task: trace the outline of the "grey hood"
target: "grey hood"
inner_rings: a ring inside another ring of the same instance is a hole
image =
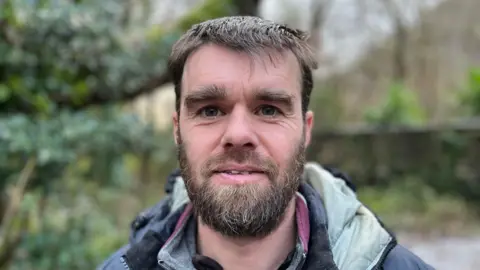
[[[319,193],[325,208],[327,219],[327,226],[328,236],[334,260],[339,269],[346,270],[367,270],[372,269],[381,259],[386,250],[389,243],[394,240],[390,234],[379,222],[375,215],[357,199],[355,192],[349,187],[343,179],[337,178],[319,164],[310,162],[305,165],[303,176],[303,181],[307,182]],[[189,202],[189,200],[183,180],[179,175],[173,187],[172,198],[171,211],[175,211]]]

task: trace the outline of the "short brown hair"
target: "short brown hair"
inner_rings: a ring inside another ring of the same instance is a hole
[[[307,36],[306,32],[296,29],[292,29],[283,24],[279,24],[271,21],[251,16],[231,16],[204,21],[204,22],[193,25],[174,45],[169,60],[169,67],[175,89],[176,101],[176,111],[180,112],[181,86],[184,66],[189,55],[201,46],[208,43],[212,43],[236,50],[253,54],[264,52],[268,49],[273,49],[280,51],[291,50],[295,55],[299,62],[301,68],[302,82],[302,111],[305,113],[308,107],[313,86],[313,82],[312,69],[317,69],[317,62],[307,42]]]

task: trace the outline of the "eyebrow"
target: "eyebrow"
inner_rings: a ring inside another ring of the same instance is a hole
[[[227,90],[225,87],[216,85],[207,85],[199,88],[192,93],[185,96],[184,104],[187,110],[191,110],[200,104],[223,100],[227,99]],[[281,106],[288,112],[292,112],[294,105],[294,95],[288,93],[284,90],[280,89],[264,88],[254,90],[253,100],[279,104]]]
[[[279,104],[286,110],[289,112],[293,112],[294,103],[294,99],[295,99],[294,95],[288,93],[284,90],[280,89],[276,89],[265,88],[257,90],[254,93],[254,99],[256,100],[274,103]]]
[[[226,99],[227,93],[226,88],[215,85],[208,85],[202,87],[190,94],[186,95],[184,102],[187,109],[192,109],[200,103],[204,103]]]

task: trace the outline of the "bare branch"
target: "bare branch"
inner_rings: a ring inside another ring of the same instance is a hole
[[[401,11],[399,6],[395,4],[395,1],[391,0],[381,0],[387,10],[392,19],[394,26],[394,31],[395,38],[393,62],[393,75],[394,79],[398,81],[402,81],[406,78],[407,74],[406,59],[407,41],[408,35],[405,23],[404,18]]]
[[[311,1],[312,7],[312,19],[311,24],[309,28],[311,33],[310,44],[315,51],[319,50],[321,46],[321,35],[322,29],[328,16],[328,14],[335,0],[324,0],[320,1]]]

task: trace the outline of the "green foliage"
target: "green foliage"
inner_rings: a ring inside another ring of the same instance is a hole
[[[335,127],[341,120],[344,115],[344,109],[342,103],[341,96],[342,94],[340,90],[328,84],[321,81],[315,82],[316,87],[313,89],[310,102],[310,109],[314,112],[315,118],[315,130],[330,129]]]
[[[423,123],[426,119],[425,114],[420,105],[416,97],[415,93],[410,90],[403,85],[398,83],[393,83],[389,89],[385,103],[382,104],[377,107],[367,110],[365,117],[366,121],[370,123],[383,126],[394,125],[414,125]]]
[[[1,123],[0,147],[1,159],[0,166],[2,191],[6,190],[10,184],[14,184],[27,157],[36,156],[38,161],[34,176],[30,180],[27,193],[41,194],[45,197],[31,198],[28,213],[37,212],[37,206],[43,198],[55,202],[57,208],[44,210],[45,215],[34,218],[29,213],[27,222],[43,224],[38,231],[22,230],[22,226],[16,225],[14,229],[27,234],[16,252],[26,258],[18,257],[13,262],[14,269],[92,269],[121,243],[125,243],[129,224],[125,221],[119,224],[112,221],[113,214],[122,215],[117,209],[117,205],[104,202],[113,191],[118,196],[122,195],[127,196],[126,191],[136,186],[134,181],[137,177],[138,167],[127,166],[130,158],[138,159],[147,154],[153,158],[141,162],[157,163],[171,158],[175,154],[173,140],[168,140],[131,116],[113,112],[100,116],[85,112],[75,114],[64,112],[51,119],[33,119],[20,115],[4,119]],[[106,213],[104,208],[89,206],[94,199],[104,201],[97,206],[112,205]],[[69,213],[67,221],[56,224],[65,213]],[[134,212],[126,212],[124,218],[131,219]],[[21,212],[15,223],[23,222]],[[68,194],[64,189],[71,189]],[[87,189],[82,196],[82,189]]]
[[[164,71],[166,58],[173,40],[160,38],[149,42],[131,43],[132,33],[124,29],[120,23],[120,18],[114,10],[115,6],[110,0],[100,4],[87,3],[75,5],[71,4],[58,7],[54,5],[45,5],[40,8],[7,9],[2,11],[2,17],[7,17],[18,23],[4,26],[4,39],[0,39],[0,82],[0,111],[29,111],[45,113],[53,113],[57,107],[66,104],[79,106],[93,97],[107,97],[114,100],[133,92],[154,76]]]
[[[24,165],[26,158],[36,156],[38,161],[35,180],[35,186],[44,186],[50,184],[59,177],[66,166],[82,156],[94,156],[102,153],[117,156],[127,153],[139,155],[148,152],[153,152],[162,149],[160,138],[154,131],[152,127],[143,124],[134,117],[127,114],[120,114],[112,109],[99,115],[92,112],[83,112],[71,113],[64,111],[59,111],[55,117],[49,118],[38,117],[34,118],[19,114],[0,118],[0,172],[2,176],[0,184],[0,188],[5,186],[7,180],[16,178],[18,173]]]
[[[459,95],[460,105],[464,106],[465,111],[466,111],[471,115],[476,116],[480,116],[480,68],[474,68],[469,71],[467,82],[465,88],[461,91]]]
[[[93,199],[92,194],[85,193],[85,188],[80,187],[78,183],[75,188],[63,189],[63,193],[56,193],[49,196],[46,207],[42,209],[34,203],[40,199],[40,193],[30,193],[24,201],[24,211],[28,212],[30,216],[29,236],[18,248],[12,269],[93,269],[113,251],[123,245],[127,241],[128,233],[126,225],[122,231],[118,229],[112,214],[104,213]],[[100,198],[104,198],[105,190],[98,190]],[[100,202],[105,203],[105,198]]]
[[[360,200],[376,213],[389,227],[395,230],[412,231],[430,233],[467,233],[466,229],[471,231],[470,224],[475,224],[477,215],[470,205],[465,199],[459,196],[442,194],[438,192],[420,178],[412,176],[408,176],[393,180],[392,184],[385,188],[373,187],[366,187],[359,189],[358,195]]]
[[[190,26],[194,24],[199,23],[207,19],[222,17],[228,14],[232,14],[235,12],[235,8],[231,0],[224,1],[214,0],[207,0],[202,4],[201,8],[197,8],[188,15],[179,20],[176,25],[182,32],[187,30]]]
[[[164,38],[170,37],[171,41],[176,41],[180,36],[184,32],[188,30],[192,25],[199,23],[206,20],[222,17],[235,14],[237,9],[233,0],[206,0],[197,7],[195,7],[185,16],[181,18],[177,21],[174,24],[173,30],[170,30],[170,33],[166,35],[168,31],[164,26],[160,25],[154,26],[148,31],[147,36],[148,39],[155,39],[161,36],[166,37]]]
[[[132,199],[132,193],[145,192],[154,194],[156,200],[162,194],[161,190],[142,190],[142,184],[153,179],[161,183],[175,164],[175,149],[171,134],[161,134],[135,117],[123,111],[120,102],[130,100],[144,93],[151,92],[169,80],[166,70],[166,60],[172,45],[183,31],[194,22],[235,13],[231,1],[209,0],[178,21],[172,29],[164,29],[152,36],[147,20],[150,14],[142,14],[139,20],[130,19],[131,3],[138,5],[138,1],[93,0],[73,1],[39,0],[0,0],[0,206],[1,236],[7,235],[6,242],[0,242],[0,268],[23,269],[93,269],[112,252],[126,242],[128,224],[146,199],[139,195],[142,200]],[[33,159],[37,161],[32,176],[28,178],[26,189],[19,192],[22,208],[14,213],[9,232],[4,234],[4,211],[16,197],[9,191],[17,185],[19,175],[26,162]]]

